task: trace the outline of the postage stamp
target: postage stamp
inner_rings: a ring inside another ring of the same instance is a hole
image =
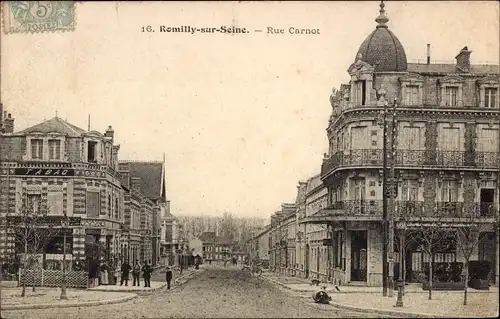
[[[75,1],[6,1],[2,3],[3,28],[5,33],[36,33],[62,31],[70,31],[75,29]]]

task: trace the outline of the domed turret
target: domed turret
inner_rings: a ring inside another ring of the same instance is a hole
[[[356,55],[356,61],[359,60],[366,62],[374,67],[376,72],[403,72],[407,70],[407,58],[403,46],[397,38],[388,28],[386,24],[389,20],[385,13],[383,0],[381,1],[380,8],[380,14],[375,20],[378,24],[375,29],[366,39],[361,45]]]

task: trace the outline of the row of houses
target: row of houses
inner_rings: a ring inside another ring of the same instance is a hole
[[[471,63],[471,51],[467,46],[458,51],[455,64],[432,63],[431,45],[427,46],[427,63],[408,63],[403,45],[387,27],[388,19],[382,3],[375,29],[362,43],[348,71],[351,80],[330,96],[332,112],[327,125],[328,149],[317,175],[299,183],[295,202],[283,204],[280,210],[272,215],[269,227],[254,237],[251,246],[254,252],[265,243],[270,266],[273,271],[343,284],[360,283],[373,286],[382,285],[384,276],[392,271],[405,273],[408,281],[418,281],[425,272],[425,264],[432,260],[436,262],[464,262],[464,257],[454,240],[431,256],[418,244],[410,245],[403,261],[396,244],[392,254],[390,243],[398,243],[398,236],[408,229],[435,226],[445,219],[447,228],[467,227],[472,218],[483,226],[480,238],[470,260],[488,261],[491,266],[490,281],[498,284],[499,254],[498,216],[500,197],[500,109],[499,104],[500,70],[498,65],[479,65]],[[388,221],[394,221],[393,228],[389,227]]]
[[[88,261],[92,259],[117,265],[126,260],[131,262],[137,260],[159,266],[167,254],[167,249],[160,244],[165,230],[166,222],[161,223],[165,216],[170,216],[165,184],[165,161],[129,161],[119,160],[120,145],[115,144],[114,131],[110,125],[104,133],[93,130],[84,130],[57,116],[20,131],[14,131],[14,118],[0,105],[2,131],[0,135],[0,256],[2,264],[15,262],[24,248],[15,237],[21,226],[19,217],[28,214],[40,216],[40,227],[59,229],[37,253],[41,256],[44,265],[50,262],[58,268],[63,255],[63,226],[66,233],[66,258],[70,264]]]

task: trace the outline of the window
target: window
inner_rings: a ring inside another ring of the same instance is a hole
[[[98,217],[100,212],[100,193],[96,191],[89,191],[87,192],[86,205],[86,212],[88,217]]]
[[[495,88],[486,88],[485,91],[485,102],[484,106],[488,108],[495,108],[496,106],[496,101],[497,89]]]
[[[445,100],[446,106],[457,106],[458,104],[458,87],[446,87],[445,90]]]
[[[405,89],[405,95],[406,93],[405,99],[406,105],[418,105],[420,104],[419,87],[420,86],[414,85],[407,85]]]
[[[365,105],[366,93],[366,81],[364,80],[360,81],[356,81],[354,84],[355,91],[354,92],[354,102],[358,105]]]
[[[47,200],[49,211],[48,213],[54,215],[62,215],[63,213],[63,196],[62,189],[60,188],[58,189],[49,189],[47,195]]]
[[[119,211],[118,198],[115,198],[115,218],[118,219],[119,217]]]
[[[41,207],[41,194],[28,194],[26,200],[27,198],[27,202],[26,205],[27,205],[26,209],[29,210],[25,213],[32,214],[36,214],[40,213]]]
[[[93,141],[88,141],[87,156],[87,161],[91,163],[96,163],[97,161],[97,142]]]
[[[41,139],[31,139],[31,155],[32,159],[39,159],[39,160],[43,159],[43,140]]]
[[[52,160],[57,160],[61,159],[60,153],[61,151],[61,141],[57,139],[53,139],[48,141],[49,145],[49,159]]]
[[[444,202],[457,202],[458,192],[458,186],[456,182],[452,180],[446,180],[442,182],[441,193],[441,200]]]

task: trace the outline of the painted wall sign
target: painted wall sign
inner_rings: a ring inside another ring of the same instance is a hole
[[[74,176],[75,172],[74,169],[68,168],[15,168],[14,173],[16,175],[40,176]]]
[[[90,170],[76,170],[75,172],[75,176],[91,177],[96,178],[104,178],[106,177],[106,173],[102,171]]]

